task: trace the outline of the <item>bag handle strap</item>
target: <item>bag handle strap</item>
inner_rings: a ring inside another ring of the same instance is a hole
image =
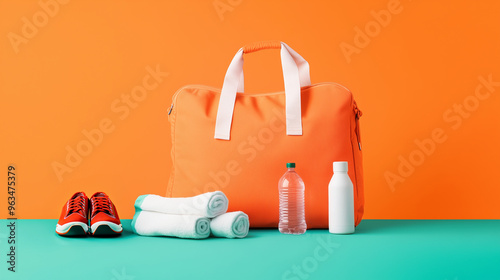
[[[287,45],[284,43],[292,56],[299,69],[300,83],[301,87],[310,85],[312,83],[310,82],[309,65],[307,61],[306,61],[297,53]],[[248,54],[250,53],[268,49],[281,49],[282,42],[275,40],[270,41],[265,41],[257,42],[246,45],[242,48],[244,54]],[[237,91],[243,93],[244,91],[244,76],[243,71],[241,73]]]
[[[254,52],[266,49],[280,49],[281,47],[281,42],[279,41],[260,41],[262,42],[257,42],[250,44],[247,45],[243,47],[243,51],[245,54]]]
[[[300,55],[283,42],[269,41],[271,42],[261,42],[245,46],[239,50],[233,58],[226,73],[220,97],[215,129],[214,139],[229,140],[235,101],[237,92],[243,92],[244,77],[243,72],[243,53],[250,53],[265,49],[280,49],[282,67],[284,78],[286,101],[286,131],[287,135],[302,135],[301,106],[301,102],[300,91],[301,87],[310,86],[309,64]]]
[[[281,42],[279,41],[273,40],[275,41],[265,41],[257,42],[250,44],[246,45],[242,48],[243,52],[243,54],[248,54],[254,52],[255,52],[266,49],[280,49],[281,47]],[[243,93],[244,91],[244,77],[243,70],[241,73],[237,91]]]

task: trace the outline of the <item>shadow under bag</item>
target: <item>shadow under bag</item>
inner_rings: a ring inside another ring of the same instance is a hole
[[[172,149],[171,153],[173,164],[166,193],[167,197],[188,197],[217,190],[224,192],[229,200],[229,211],[242,211],[248,214],[251,227],[277,227],[279,218],[278,181],[286,170],[285,163],[294,161],[305,184],[305,211],[308,228],[328,228],[328,185],[332,175],[332,161],[348,161],[348,174],[354,185],[355,224],[358,225],[362,218],[364,209],[363,176],[359,119],[361,115],[351,92],[343,86],[335,83],[322,83],[310,85],[309,64],[284,42],[257,42],[240,49],[233,59],[226,73],[222,90],[210,87],[194,85],[182,87],[175,93],[169,112],[169,121],[171,125]],[[261,94],[244,94],[243,55],[263,49],[280,49],[285,87],[285,92]]]

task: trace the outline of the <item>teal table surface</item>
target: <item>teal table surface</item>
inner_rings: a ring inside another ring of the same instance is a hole
[[[123,220],[124,234],[117,238],[63,238],[54,233],[57,220],[17,220],[16,239],[16,273],[8,271],[7,255],[9,234],[6,220],[0,220],[0,279],[97,279],[118,280],[161,279],[382,279],[430,279],[451,280],[474,279],[500,279],[500,220],[363,220],[353,235],[332,235],[326,230],[309,230],[303,235],[284,235],[273,229],[252,229],[245,239],[210,238],[202,240],[137,236],[131,232],[130,220]]]

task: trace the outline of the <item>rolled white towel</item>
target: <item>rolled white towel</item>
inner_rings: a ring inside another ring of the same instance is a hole
[[[151,211],[169,214],[205,216],[211,218],[226,212],[228,207],[228,200],[224,193],[220,191],[206,193],[192,197],[174,198],[163,197],[156,195],[142,195],[138,197],[135,203],[135,208],[140,210]]]
[[[198,239],[207,238],[210,234],[210,220],[206,217],[191,215],[185,215],[167,214],[156,212],[136,210],[135,214],[132,221],[132,227],[134,232],[139,235],[150,236],[167,236],[183,238],[191,238]]]
[[[249,220],[248,215],[241,211],[236,211],[223,214],[211,219],[210,223],[210,227],[213,235],[217,237],[236,238],[242,238],[248,235],[249,229]]]

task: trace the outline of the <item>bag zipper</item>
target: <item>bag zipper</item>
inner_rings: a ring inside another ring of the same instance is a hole
[[[358,147],[360,151],[362,150],[361,145],[360,130],[359,119],[362,115],[362,111],[358,108],[356,103],[354,100],[355,123],[356,127],[355,128],[356,138],[357,136]]]
[[[355,100],[353,100],[354,109],[355,117],[355,129],[356,139],[358,143],[358,147],[360,152],[361,152],[361,145],[360,130],[359,119],[362,115],[362,111],[360,110],[359,109]],[[356,186],[355,190],[356,194],[356,197],[359,201],[359,187],[360,189],[358,178],[358,174],[356,166],[356,155],[353,154],[354,174],[355,174]],[[355,216],[357,212],[357,209],[355,209]],[[353,153],[357,153],[354,151],[353,149]]]
[[[221,89],[209,86],[203,85],[192,84],[190,85],[186,85],[178,89],[174,94],[172,98],[172,102],[171,105],[168,110],[168,115],[170,115],[171,114],[173,109],[176,102],[177,97],[182,90],[186,88],[193,87],[201,88],[204,89],[212,91],[216,91],[220,92],[222,90]],[[311,85],[303,87],[300,89],[307,88],[314,86],[323,85],[327,84],[336,85],[343,88],[349,92],[350,93],[351,93],[349,89],[348,89],[344,86],[340,84],[332,82],[321,82],[323,83],[318,83]],[[284,94],[285,92],[286,91],[281,91],[279,92],[267,93],[243,94],[246,96],[264,96],[275,95]]]

